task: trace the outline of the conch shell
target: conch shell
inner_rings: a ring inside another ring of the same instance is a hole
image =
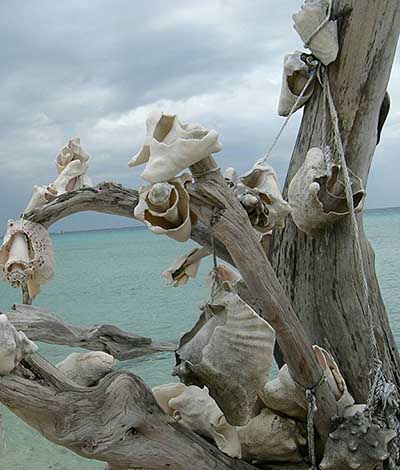
[[[79,385],[88,387],[93,385],[106,375],[113,371],[117,362],[115,358],[111,355],[101,351],[93,351],[85,353],[72,353],[56,366],[63,373],[74,382]]]
[[[283,462],[301,462],[303,459],[298,447],[306,445],[306,440],[303,436],[299,425],[293,420],[278,414],[267,408],[263,408],[261,412],[246,425],[242,427],[237,427],[238,434],[242,449],[242,457],[247,460]]]
[[[181,420],[183,424],[193,431],[205,437],[213,439],[221,451],[234,458],[241,458],[241,449],[238,434],[235,428],[228,423],[223,413],[215,401],[209,394],[207,387],[200,388],[196,386],[189,386],[179,395],[168,402],[168,406],[174,410],[174,414],[175,419]]]
[[[88,167],[87,163],[90,157],[81,147],[79,138],[74,138],[68,142],[68,144],[62,148],[56,158],[56,165],[57,171],[60,176],[53,184],[59,195],[65,192],[73,191],[81,188],[84,186],[92,186],[92,181],[86,174]]]
[[[295,29],[307,47],[311,50],[312,54],[320,60],[326,66],[335,61],[339,51],[338,34],[337,21],[328,20],[312,39],[311,37],[314,33],[327,18],[329,4],[329,0],[305,0],[301,10],[293,16],[294,24]]]
[[[169,406],[169,401],[174,398],[182,394],[187,388],[186,384],[180,383],[170,383],[168,384],[164,384],[157,386],[152,389],[152,392],[158,404],[163,411],[171,416],[173,416],[175,410]]]
[[[173,375],[178,375],[183,382],[189,385],[207,386],[211,394],[223,411],[228,421],[234,425],[245,425],[255,414],[259,403],[258,396],[266,382],[273,358],[273,352],[275,341],[275,333],[271,326],[236,294],[232,290],[226,281],[217,291],[211,304],[206,304],[198,322],[192,330],[182,337],[179,348],[176,352],[177,362]]]
[[[57,191],[51,185],[47,186],[48,187],[35,185],[33,187],[33,193],[30,201],[25,209],[23,213],[27,214],[33,210],[42,207],[48,203],[54,200],[57,196]]]
[[[137,219],[143,221],[151,231],[157,234],[164,234],[180,242],[184,242],[188,240],[190,236],[192,224],[196,223],[196,216],[190,211],[189,196],[184,184],[192,180],[190,174],[186,173],[167,182],[142,187],[139,192],[139,204],[135,207],[134,214]]]
[[[315,85],[315,79],[311,80],[305,91],[303,90],[310,78],[318,62],[312,60],[312,56],[305,54],[300,51],[296,51],[284,57],[284,66],[281,91],[279,100],[278,113],[281,116],[288,116],[292,110],[302,92],[303,92],[302,98],[298,102],[293,112],[295,112],[304,106],[313,93]]]
[[[6,315],[0,313],[0,375],[6,375],[11,373],[17,366],[21,360],[38,351],[38,347],[33,342],[29,340],[23,332],[17,331],[13,325],[9,321]]]
[[[47,231],[42,225],[21,219],[16,221],[9,219],[7,232],[0,248],[0,271],[5,279],[14,287],[19,287],[26,284],[29,292],[29,296],[33,299],[39,293],[41,285],[49,281],[54,276],[55,263],[53,247]]]
[[[299,229],[307,234],[314,235],[328,225],[336,222],[349,214],[349,210],[346,199],[341,166],[334,164],[329,167],[323,151],[319,148],[312,148],[308,152],[303,163],[291,181],[288,190],[288,198],[291,209],[291,214],[294,222]],[[362,211],[365,192],[360,178],[351,173],[354,207],[357,212]]]
[[[181,124],[176,115],[167,115],[155,110],[148,117],[146,121],[146,136],[144,145],[137,155],[130,160],[129,165],[131,167],[147,163],[141,176],[151,183],[164,182],[170,180],[183,170],[212,154],[222,150],[222,146],[218,140],[218,133],[213,130],[208,130],[197,124]]]
[[[210,255],[210,252],[207,248],[204,247],[200,248],[195,248],[188,253],[178,258],[175,263],[164,272],[163,275],[169,286],[178,287],[186,284],[190,278],[195,278],[203,258]]]

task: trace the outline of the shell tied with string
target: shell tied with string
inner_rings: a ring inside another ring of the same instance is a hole
[[[7,231],[0,249],[0,270],[4,278],[14,287],[21,287],[26,285],[31,299],[35,298],[40,291],[40,286],[46,283],[53,277],[55,269],[55,260],[53,247],[47,230],[41,225],[23,219],[15,221],[9,220]]]
[[[175,115],[167,115],[159,111],[155,111],[148,116],[146,123],[146,135],[145,142],[142,148],[129,162],[129,167],[146,164],[145,168],[141,176],[151,184],[168,181],[187,168],[212,154],[222,150],[222,146],[218,140],[218,133],[213,130],[209,130],[198,124],[182,124]]]

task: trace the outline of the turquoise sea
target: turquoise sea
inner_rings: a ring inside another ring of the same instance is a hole
[[[189,250],[193,243],[179,244],[164,237],[156,236],[143,228],[68,233],[52,235],[57,257],[57,274],[54,280],[45,287],[35,303],[57,314],[70,324],[81,324],[112,323],[122,328],[162,341],[178,341],[179,337],[193,325],[199,314],[198,305],[208,294],[203,278],[210,268],[210,260],[206,259],[203,263],[198,277],[185,286],[177,289],[167,287],[161,275],[162,271],[171,265],[178,256]],[[51,444],[0,405],[0,411],[3,416],[4,444],[0,449],[0,470],[73,470],[104,469],[104,463],[85,460],[63,448]],[[375,250],[378,276],[397,341],[400,346],[400,288],[398,278],[400,271],[400,208],[366,211],[365,224],[368,236]],[[170,374],[173,363],[173,354],[161,354],[142,360],[125,361],[122,366],[139,375],[151,386],[172,381]],[[20,302],[19,291],[13,289],[4,283],[0,283],[0,308],[5,311],[14,303]],[[70,348],[39,344],[40,352],[56,364],[71,352]]]

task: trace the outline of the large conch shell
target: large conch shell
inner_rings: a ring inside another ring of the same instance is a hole
[[[180,383],[170,383],[168,384],[164,384],[157,386],[152,389],[152,392],[158,404],[163,411],[171,416],[173,416],[175,410],[169,406],[169,401],[174,398],[182,394],[187,388],[186,384]]]
[[[191,331],[182,337],[179,348],[176,352],[177,362],[173,375],[178,375],[183,382],[189,385],[207,386],[211,394],[223,411],[228,421],[234,425],[244,425],[256,414],[259,403],[258,396],[266,382],[273,358],[275,339],[275,333],[271,326],[237,295],[231,291],[231,286],[226,282],[218,289],[211,304],[206,304],[198,322]]]
[[[299,51],[284,56],[284,65],[281,90],[278,108],[278,114],[281,116],[288,116],[292,110],[295,112],[304,106],[313,93],[315,85],[315,79],[312,79],[308,85],[306,90],[303,91],[312,74],[317,62],[312,60],[312,57]],[[299,98],[302,93],[301,100]]]
[[[147,163],[141,176],[151,183],[164,182],[174,178],[178,173],[214,153],[223,149],[218,140],[218,133],[213,130],[209,130],[197,124],[181,124],[176,115],[166,115],[159,111],[153,111],[146,120],[146,136],[144,145],[137,155],[132,158],[129,163],[131,167]]]
[[[167,182],[142,187],[139,192],[139,202],[134,210],[134,214],[137,219],[143,221],[151,231],[157,234],[164,234],[180,242],[185,242],[190,238],[192,224],[196,223],[196,216],[190,210],[190,198],[184,184],[192,180],[190,174],[186,173]]]
[[[27,214],[35,209],[42,207],[48,203],[54,200],[58,195],[56,190],[51,185],[47,186],[43,186],[33,185],[33,193],[31,198],[27,206],[23,212],[25,214]]]
[[[293,15],[294,27],[297,32],[305,44],[311,51],[324,65],[328,65],[336,60],[339,50],[337,21],[328,20],[313,38],[309,39],[314,33],[327,18],[329,4],[329,0],[305,0],[303,5],[300,11]]]
[[[205,257],[210,255],[210,251],[205,247],[200,248],[196,248],[184,255],[179,257],[173,265],[163,272],[163,275],[169,286],[178,287],[186,284],[190,278],[195,278],[199,269],[201,261]]]
[[[268,232],[274,229],[282,229],[285,225],[285,219],[290,211],[290,205],[282,198],[277,175],[273,168],[265,163],[256,163],[252,170],[237,178],[236,172],[232,168],[228,168],[225,172],[224,176],[232,187],[236,196],[246,210],[253,227],[258,231],[262,233]]]
[[[6,315],[0,313],[0,375],[6,375],[12,372],[22,360],[32,354],[37,352],[38,348],[33,342],[29,340],[23,332],[17,331],[13,325],[9,321]]]
[[[101,351],[93,351],[85,353],[72,353],[56,366],[63,373],[74,382],[79,385],[88,387],[93,385],[106,375],[114,370],[117,363],[116,359],[111,355]]]
[[[53,184],[59,194],[79,189],[85,186],[92,186],[92,181],[86,173],[88,167],[87,163],[90,157],[81,147],[79,138],[74,138],[68,142],[68,144],[62,148],[56,158],[56,165],[57,171],[60,176]]]
[[[294,222],[299,229],[307,234],[314,235],[328,225],[336,222],[350,213],[346,199],[341,166],[334,164],[329,167],[323,151],[319,148],[312,148],[308,152],[303,163],[291,181],[288,190],[288,198],[291,209],[291,214]],[[361,179],[352,173],[350,173],[353,195],[354,207],[357,212],[362,211],[365,194]]]
[[[268,408],[265,408],[245,426],[237,428],[241,445],[243,458],[247,460],[283,462],[301,462],[303,458],[298,447],[306,445],[306,440],[302,434],[300,426],[293,420],[276,413]]]
[[[358,412],[352,416],[337,418],[334,424],[336,428],[329,436],[328,440],[325,447],[324,458],[320,465],[320,470],[345,470],[349,469],[374,470],[389,457],[388,445],[397,435],[395,430],[380,427],[370,421],[367,413]]]
[[[175,418],[181,420],[183,424],[193,431],[203,436],[214,440],[220,450],[231,457],[236,458],[241,458],[241,449],[238,434],[235,428],[228,423],[223,413],[215,401],[209,394],[207,387],[200,388],[196,386],[189,386],[179,395],[168,402],[168,406],[175,411],[173,414]]]
[[[16,221],[9,219],[7,232],[0,248],[0,271],[5,279],[14,287],[18,287],[27,285],[30,298],[33,299],[39,293],[41,285],[49,281],[54,276],[55,263],[53,247],[47,231],[42,225],[21,219]]]

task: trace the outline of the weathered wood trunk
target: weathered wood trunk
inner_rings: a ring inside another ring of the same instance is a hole
[[[358,267],[355,260],[350,217],[342,222],[331,226],[313,238],[299,231],[290,219],[284,232],[275,232],[270,253],[275,271],[313,343],[319,344],[334,354],[357,401],[366,402],[368,373],[371,362],[370,347],[368,339],[368,324],[361,304],[362,290]],[[349,168],[366,183],[377,140],[377,128],[380,108],[386,91],[400,29],[400,3],[396,0],[336,0],[334,4],[333,13],[338,19],[340,35],[340,51],[338,60],[330,66],[328,71],[334,102],[339,115],[340,127]],[[389,377],[400,387],[400,361],[375,274],[373,251],[365,238],[360,215],[358,220],[366,270],[370,292],[370,302],[375,318],[377,337],[382,360]],[[301,164],[310,148],[321,145],[323,111],[323,92],[319,91],[306,106],[300,131],[292,158],[285,186],[286,195],[288,185]]]

